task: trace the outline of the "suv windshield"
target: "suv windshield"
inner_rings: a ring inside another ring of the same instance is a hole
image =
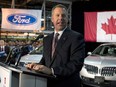
[[[95,54],[104,56],[108,55],[107,56],[109,55],[110,56],[116,56],[116,46],[114,45],[104,45],[100,46],[93,51],[92,55],[96,55]]]

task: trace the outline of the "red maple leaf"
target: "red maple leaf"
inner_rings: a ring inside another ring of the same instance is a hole
[[[115,19],[112,15],[110,19],[108,19],[108,24],[106,23],[102,24],[102,28],[106,33],[107,34],[116,34],[116,17]]]
[[[116,17],[115,19],[112,15],[110,19],[108,19],[108,24],[106,23],[102,24],[102,28],[106,33],[106,34],[116,34]],[[112,39],[112,35],[111,35],[111,39]]]

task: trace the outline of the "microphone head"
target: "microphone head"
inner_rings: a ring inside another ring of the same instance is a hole
[[[45,37],[43,36],[45,35],[41,34],[38,36],[37,37],[31,44],[32,44],[41,38]]]
[[[35,40],[35,41],[39,39],[44,37],[44,35],[42,34],[38,36],[37,37]]]
[[[37,37],[42,38],[45,36],[42,34],[41,34]]]

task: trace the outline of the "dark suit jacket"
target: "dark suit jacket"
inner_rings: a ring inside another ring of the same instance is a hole
[[[85,55],[85,45],[83,37],[81,34],[69,29],[66,29],[63,33],[57,44],[56,50],[53,58],[51,58],[52,46],[53,33],[44,38],[43,43],[44,47],[44,51],[42,61],[41,59],[40,63],[46,65],[48,67],[53,68],[54,72],[54,75],[56,75],[56,79],[48,79],[48,87],[80,87],[80,82],[79,73],[82,67]]]

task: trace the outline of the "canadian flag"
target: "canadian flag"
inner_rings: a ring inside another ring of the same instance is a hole
[[[116,42],[116,11],[108,11],[106,12],[85,12],[84,15],[84,20],[85,18],[84,23],[84,31],[85,31],[84,35],[85,41],[94,42]]]

